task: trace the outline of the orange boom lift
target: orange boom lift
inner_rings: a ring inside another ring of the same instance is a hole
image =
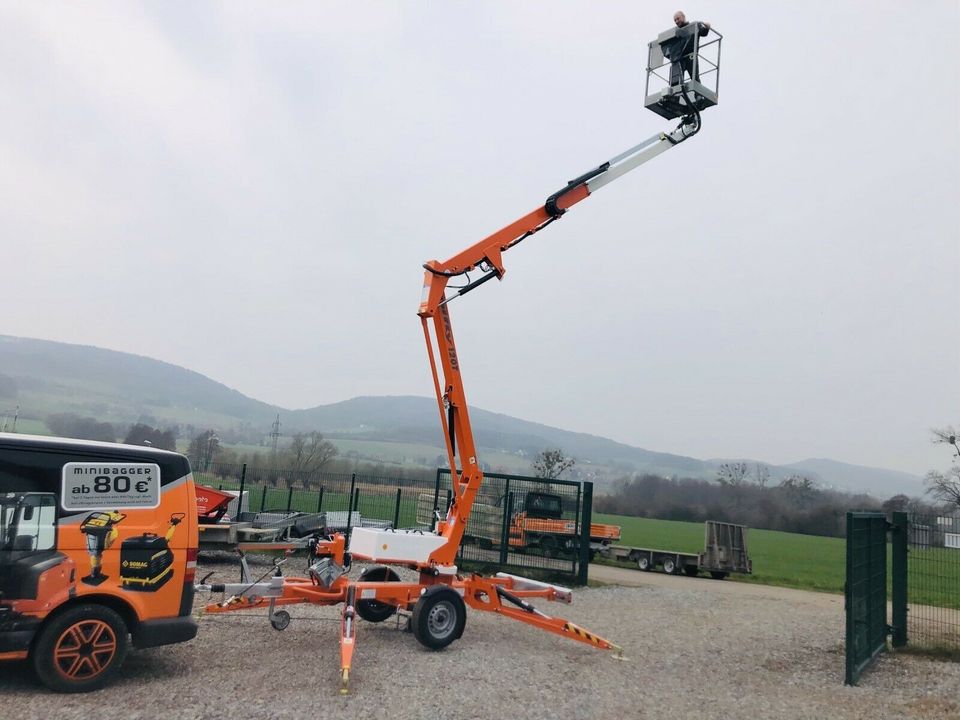
[[[460,573],[454,562],[483,477],[478,463],[448,307],[450,302],[492,279],[504,277],[503,253],[558,219],[572,207],[608,183],[691,137],[700,130],[700,108],[682,85],[675,92],[687,99],[677,101],[688,109],[673,132],[658,134],[578,177],[547,198],[544,204],[516,221],[442,262],[434,260],[425,263],[423,293],[418,313],[422,323],[450,467],[454,468],[452,500],[445,518],[439,521],[435,531],[353,528],[349,548],[343,534],[311,543],[311,564],[306,577],[282,577],[277,564],[274,577],[251,581],[245,561],[241,560],[244,582],[225,584],[199,584],[198,589],[225,594],[223,602],[207,605],[206,612],[215,613],[266,607],[272,627],[283,630],[290,622],[289,613],[276,607],[301,603],[328,605],[342,604],[340,640],[341,692],[347,693],[358,617],[370,622],[383,622],[401,609],[411,612],[410,627],[418,641],[430,649],[442,649],[461,636],[466,622],[466,607],[499,614],[600,649],[620,651],[612,642],[561,618],[550,616],[530,604],[531,598],[571,603],[572,595],[568,588],[501,573],[494,577]],[[478,268],[485,274],[454,289],[448,286],[450,280]],[[346,577],[353,560],[376,564],[366,568],[356,581]],[[402,581],[392,566],[405,567],[418,573],[417,581]]]

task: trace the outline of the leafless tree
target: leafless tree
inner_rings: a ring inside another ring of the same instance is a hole
[[[745,484],[749,473],[749,466],[744,462],[722,463],[717,472],[717,480],[721,485],[731,487],[740,487]]]
[[[799,506],[805,506],[816,496],[816,490],[814,482],[808,477],[798,474],[793,474],[784,479],[780,484],[779,487],[791,500]]]
[[[547,449],[540,452],[535,458],[532,464],[533,473],[535,477],[547,479],[557,479],[564,472],[575,466],[575,459],[566,456],[561,449],[557,449]]]
[[[337,448],[318,431],[314,431],[306,434],[297,433],[293,438],[290,446],[287,451],[287,466],[291,472],[291,479],[300,479],[306,488],[314,478],[337,454]]]
[[[960,463],[955,463],[945,472],[931,471],[926,475],[927,492],[938,500],[960,508]],[[960,447],[955,429],[951,425],[945,428],[932,430],[933,437],[932,441],[936,444],[945,444],[951,446],[951,454],[955,459],[960,458]]]
[[[770,471],[769,467],[761,463],[756,463],[754,471],[754,479],[756,484],[760,487],[766,487],[770,479]]]

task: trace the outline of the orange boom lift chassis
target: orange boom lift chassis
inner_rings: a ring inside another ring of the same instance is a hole
[[[483,475],[478,464],[448,308],[450,301],[505,273],[502,258],[504,252],[563,216],[568,209],[608,183],[694,135],[700,128],[699,111],[694,108],[671,133],[660,133],[569,182],[534,211],[443,262],[426,262],[422,299],[419,307],[450,468],[462,468],[454,474],[452,499],[446,517],[437,523],[436,531],[388,530],[357,527],[352,530],[349,552],[343,534],[311,542],[311,564],[306,577],[282,577],[278,563],[271,578],[251,581],[245,560],[241,557],[244,582],[227,584],[199,584],[198,589],[225,594],[222,602],[208,605],[205,612],[216,613],[264,607],[274,628],[283,630],[290,621],[289,613],[276,607],[301,603],[342,606],[340,640],[341,692],[347,693],[358,618],[381,623],[401,609],[411,612],[410,628],[418,640],[431,649],[442,649],[461,636],[466,620],[466,607],[499,614],[601,649],[621,651],[611,642],[568,621],[542,613],[528,601],[533,598],[570,603],[572,596],[568,588],[501,573],[494,577],[461,574],[454,563]],[[482,277],[447,291],[449,280],[480,267]],[[353,581],[345,577],[353,560],[375,563]],[[416,582],[403,582],[391,566],[404,567],[419,573]]]

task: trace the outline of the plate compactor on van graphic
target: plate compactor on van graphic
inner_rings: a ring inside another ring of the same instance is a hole
[[[30,660],[40,679],[54,690],[77,693],[101,687],[116,674],[130,646],[143,648],[191,640],[198,629],[191,615],[198,544],[194,485],[187,458],[176,453],[145,447],[0,433],[0,660]]]

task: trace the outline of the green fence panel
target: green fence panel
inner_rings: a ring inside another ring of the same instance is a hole
[[[869,513],[847,512],[847,525],[845,606],[846,612],[846,646],[845,683],[854,686],[862,674],[885,647],[888,628],[886,617],[887,586],[886,555],[888,523],[882,513]]]
[[[458,564],[473,563],[490,570],[494,569],[520,573],[531,570],[574,584],[586,584],[590,554],[590,500],[593,484],[490,472],[484,474],[482,485],[477,494],[458,554]],[[454,483],[449,469],[443,468],[437,471],[433,510],[445,515],[449,502],[444,505],[444,494]]]

